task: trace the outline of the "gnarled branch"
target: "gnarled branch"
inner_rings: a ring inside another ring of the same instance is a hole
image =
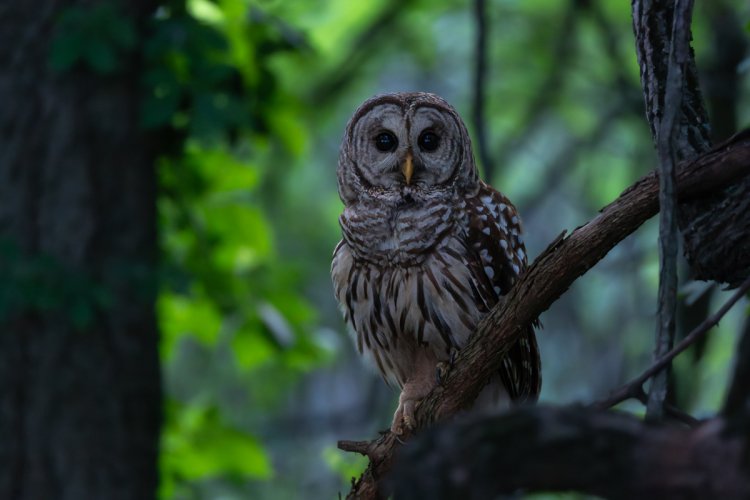
[[[696,499],[708,498],[739,499],[750,497],[750,467],[742,460],[747,444],[741,432],[720,418],[706,422],[696,429],[650,425],[631,415],[572,407],[562,408],[540,406],[520,408],[502,416],[454,423],[432,429],[409,443],[398,454],[393,474],[388,480],[397,498],[493,498],[522,489],[526,491],[547,491],[574,490],[613,499],[650,498],[673,498]]]

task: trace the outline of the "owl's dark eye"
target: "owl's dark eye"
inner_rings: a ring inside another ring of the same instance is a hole
[[[430,152],[435,150],[439,147],[440,143],[440,137],[432,131],[425,131],[419,136],[418,141],[418,145],[422,150]]]
[[[390,132],[382,132],[375,137],[375,145],[378,150],[383,152],[394,151],[398,145],[398,141],[394,134]]]

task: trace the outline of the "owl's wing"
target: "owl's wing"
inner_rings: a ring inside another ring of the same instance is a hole
[[[476,274],[489,281],[488,286],[480,287],[488,297],[483,297],[488,305],[492,307],[507,294],[527,265],[527,260],[520,221],[515,208],[506,197],[482,181],[480,189],[476,196],[467,200],[467,209],[469,216],[468,242],[475,254],[481,269]],[[502,381],[511,398],[516,402],[536,401],[541,388],[541,363],[533,326],[529,326],[527,330],[508,352],[500,370]]]

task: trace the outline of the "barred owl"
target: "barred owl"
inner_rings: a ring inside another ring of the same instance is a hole
[[[343,238],[333,252],[332,272],[335,294],[361,354],[370,357],[386,381],[399,385],[401,392],[391,428],[396,435],[414,427],[414,410],[419,401],[439,382],[435,371],[465,344],[479,322],[509,290],[527,263],[518,212],[506,197],[479,179],[466,127],[455,110],[439,96],[426,93],[398,93],[372,97],[359,107],[346,127],[337,169],[339,194],[345,206],[340,221]],[[483,392],[491,392],[514,401],[536,400],[541,386],[540,361],[533,328],[529,327],[509,352]]]

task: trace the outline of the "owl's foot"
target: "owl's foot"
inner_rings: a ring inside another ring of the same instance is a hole
[[[441,361],[437,363],[435,372],[436,382],[438,386],[442,386],[446,376],[447,376],[449,370],[453,367],[455,363],[455,359],[458,351],[452,348],[449,361]]]
[[[438,384],[435,376],[436,364],[436,359],[431,355],[431,357],[423,359],[423,362],[418,363],[411,379],[405,383],[398,400],[398,407],[393,415],[393,422],[391,425],[391,432],[399,436],[409,431],[413,431],[417,426],[417,421],[414,416],[414,412],[419,404]]]
[[[449,370],[452,366],[447,362],[440,361],[436,366],[435,374],[436,380],[436,384],[441,386],[443,385],[443,381]]]
[[[399,404],[395,413],[390,431],[398,436],[402,435],[408,431],[413,431],[416,427],[415,411],[417,406],[421,401],[437,384],[433,376],[427,376],[416,379],[406,383],[403,388],[399,398]]]

